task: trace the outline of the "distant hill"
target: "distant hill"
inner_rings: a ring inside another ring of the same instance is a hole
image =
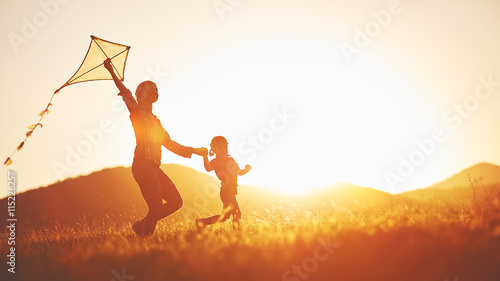
[[[55,227],[59,224],[77,225],[83,221],[87,224],[97,223],[105,219],[110,219],[120,223],[127,223],[134,219],[142,217],[147,211],[147,206],[133,177],[130,167],[116,167],[102,170],[87,175],[69,179],[16,195],[16,213],[19,220],[26,224],[34,226],[50,226]],[[369,189],[347,184],[342,184],[329,187],[314,194],[301,197],[294,197],[275,193],[266,188],[241,185],[238,192],[238,200],[241,206],[250,207],[254,214],[262,212],[268,212],[278,205],[283,206],[285,201],[290,204],[309,204],[308,202],[315,204],[325,204],[333,206],[341,206],[349,208],[372,205],[379,200],[386,200],[388,194],[374,189]],[[194,208],[202,216],[218,213],[222,206],[219,196],[220,182],[213,176],[184,166],[173,164],[166,164],[161,167],[176,185],[184,201],[184,208]],[[5,199],[1,199],[0,205],[6,205]],[[4,221],[5,214],[1,213],[0,218]]]
[[[102,170],[87,175],[69,179],[44,187],[27,191],[16,195],[16,217],[25,224],[36,226],[50,226],[55,227],[59,224],[77,225],[83,221],[90,225],[105,219],[110,219],[120,223],[129,223],[132,218],[136,219],[144,216],[147,212],[147,206],[133,177],[130,167],[116,167]],[[161,167],[172,180],[178,189],[184,201],[184,208],[195,208],[201,216],[211,215],[220,212],[222,204],[219,198],[220,186],[220,181],[215,177],[184,166],[173,164],[166,164]],[[274,203],[284,198],[261,188],[249,186],[240,186],[238,198],[240,205],[251,204],[257,209],[263,210],[272,208]],[[7,206],[6,197],[0,201],[0,206]],[[6,222],[6,213],[0,213],[0,219]]]
[[[458,200],[464,203],[471,203],[472,201],[481,202],[488,201],[493,197],[498,195],[500,191],[500,167],[489,163],[481,163],[463,170],[456,174],[444,180],[429,187],[411,191],[400,194],[400,197],[422,200],[426,201],[433,200],[438,200],[451,202]]]
[[[488,185],[498,183],[500,182],[500,167],[492,164],[486,163],[480,163],[469,168],[465,169],[445,180],[441,182],[435,184],[429,187],[431,189],[450,189],[458,187],[470,186],[471,182],[475,185]]]
[[[373,188],[362,187],[347,183],[342,183],[340,184],[330,185],[316,192],[312,195],[318,202],[325,201],[329,202],[334,206],[341,206],[346,208],[363,207],[372,207],[387,204],[390,200],[390,194]]]
[[[118,221],[129,221],[131,217],[142,217],[147,211],[147,206],[133,177],[130,167],[117,167],[102,170],[87,175],[69,179],[47,186],[21,193],[16,196],[16,214],[21,222],[33,225],[77,224],[83,220],[94,221],[108,218]],[[217,204],[217,200],[205,200],[207,187],[217,183],[213,177],[189,168],[178,165],[163,165],[162,167],[171,178],[178,188],[185,201],[189,200],[191,204],[194,199],[206,202],[205,207],[213,207]],[[4,206],[6,198],[0,201],[0,205]]]
[[[69,179],[47,186],[21,193],[16,196],[16,217],[25,224],[37,227],[56,227],[60,224],[77,226],[83,222],[87,225],[97,224],[104,219],[109,219],[121,224],[140,218],[147,212],[147,206],[133,177],[130,167],[116,167],[98,171],[88,175]],[[500,167],[483,163],[464,170],[444,181],[425,189],[407,192],[393,197],[389,194],[372,188],[361,187],[350,184],[338,184],[328,186],[311,194],[300,197],[294,197],[274,193],[266,188],[241,185],[238,192],[238,200],[241,206],[250,210],[249,214],[257,215],[288,206],[292,207],[297,204],[319,205],[347,209],[386,207],[395,197],[403,200],[424,201],[439,200],[454,203],[458,200],[469,203],[473,195],[468,179],[468,174],[475,183],[477,198],[484,198],[493,194],[498,195],[494,183],[500,182]],[[176,185],[184,200],[184,208],[191,208],[198,216],[205,216],[219,212],[222,205],[219,198],[220,182],[212,175],[176,164],[167,164],[161,166]],[[6,221],[6,212],[0,212],[0,220]],[[7,206],[6,197],[0,201],[0,206]]]

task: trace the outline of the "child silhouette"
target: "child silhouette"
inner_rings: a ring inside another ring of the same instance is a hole
[[[238,165],[233,158],[228,155],[228,141],[222,136],[217,136],[212,139],[210,146],[210,156],[216,155],[216,157],[210,161],[208,159],[208,152],[207,150],[203,153],[204,165],[207,172],[214,170],[221,183],[220,197],[223,204],[223,209],[222,214],[196,220],[196,225],[198,229],[202,229],[207,225],[213,224],[219,222],[226,222],[232,215],[233,219],[233,227],[239,227],[239,222],[241,218],[241,212],[236,198],[237,192],[237,179],[238,175],[245,175],[251,168],[251,166],[247,164],[244,169],[240,169]]]

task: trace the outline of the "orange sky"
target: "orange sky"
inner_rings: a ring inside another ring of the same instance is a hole
[[[44,0],[40,1],[4,1],[0,5],[2,63],[0,115],[2,124],[1,155],[8,157],[23,138],[27,126],[36,122],[38,112],[44,109],[52,93],[71,77],[81,63],[90,42],[90,35],[132,46],[125,74],[125,83],[132,91],[145,78],[157,82],[161,96],[153,110],[175,141],[189,146],[208,146],[213,136],[224,135],[229,141],[229,151],[242,166],[247,163],[253,166],[252,172],[241,178],[240,183],[259,184],[290,191],[305,191],[317,186],[338,182],[345,182],[397,192],[430,185],[480,161],[500,164],[500,135],[496,129],[500,115],[500,1],[318,1],[265,0],[245,1],[95,1]],[[9,168],[17,172],[20,191],[108,167],[131,164],[134,146],[133,132],[125,110],[111,81],[79,83],[63,89],[55,99],[42,129],[37,129]],[[178,163],[203,171],[201,158],[183,159],[164,150],[163,162]],[[6,182],[7,170],[4,166],[0,180]],[[6,196],[6,188],[0,194]]]

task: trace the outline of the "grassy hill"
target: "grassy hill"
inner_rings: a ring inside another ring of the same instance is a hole
[[[450,206],[464,208],[472,208],[477,211],[488,211],[497,199],[500,192],[500,167],[498,166],[486,163],[481,163],[465,169],[454,175],[446,179],[427,188],[420,189],[406,192],[396,197],[403,200],[411,200],[415,202],[439,202]]]
[[[134,219],[142,217],[148,210],[138,187],[133,178],[130,167],[116,167],[99,171],[88,175],[70,179],[47,186],[25,192],[17,195],[17,216],[29,225],[36,227],[53,227],[57,225],[73,225],[84,222],[95,223],[108,218],[119,224],[127,223]],[[351,210],[373,208],[386,208],[398,201],[408,205],[420,205],[438,201],[453,206],[465,206],[487,202],[491,204],[500,190],[495,184],[500,181],[500,167],[490,164],[482,163],[466,169],[447,179],[428,188],[411,191],[392,197],[387,193],[371,188],[365,188],[346,183],[328,186],[314,193],[300,197],[278,194],[261,187],[240,185],[238,197],[240,205],[250,208],[252,214],[261,214],[276,208],[276,206],[292,206],[299,204],[306,206],[331,206],[338,209]],[[177,164],[166,164],[161,167],[171,178],[176,185],[184,200],[184,207],[195,208],[198,216],[206,216],[219,212],[221,207],[219,196],[220,184],[218,178]],[[0,200],[0,205],[6,205],[6,198]],[[0,216],[4,221],[3,212]]]
[[[17,223],[16,276],[7,274],[7,262],[0,267],[0,280],[78,281],[91,280],[274,280],[290,281],[339,280],[345,281],[430,280],[467,280],[498,281],[500,276],[500,194],[494,184],[478,185],[474,193],[484,190],[485,196],[464,195],[472,189],[467,186],[446,189],[436,187],[409,192],[395,196],[373,189],[344,184],[329,186],[317,192],[301,197],[283,196],[258,187],[240,186],[238,198],[243,215],[243,227],[238,230],[233,229],[230,222],[211,226],[199,232],[194,225],[194,219],[220,213],[219,181],[210,175],[177,165],[163,165],[164,169],[178,187],[184,201],[184,207],[173,215],[160,221],[154,236],[146,239],[139,238],[131,231],[130,224],[145,215],[147,207],[128,167],[111,168],[19,194],[16,200]],[[0,218],[6,223],[5,212],[0,212]],[[476,168],[457,175],[471,174]]]
[[[94,222],[107,218],[120,222],[130,221],[130,217],[143,216],[147,211],[147,206],[133,177],[130,167],[117,167],[102,170],[88,175],[69,179],[47,186],[21,193],[16,196],[17,217],[28,224],[34,226],[74,225],[83,221]],[[161,167],[170,175],[185,200],[192,204],[194,200],[203,200],[205,208],[213,208],[218,204],[217,200],[207,200],[207,188],[217,184],[216,179],[206,174],[201,173],[189,168],[178,165],[165,165]],[[3,199],[0,204],[6,204]]]
[[[451,189],[459,187],[467,187],[471,185],[491,185],[500,182],[500,167],[492,164],[486,163],[480,163],[478,164],[463,170],[452,176],[444,180],[429,187],[431,189]]]
[[[17,216],[28,224],[37,227],[49,227],[59,225],[74,225],[84,221],[93,223],[105,219],[111,219],[119,223],[130,222],[131,218],[142,217],[147,211],[147,206],[132,175],[130,167],[118,167],[106,169],[83,176],[69,179],[47,186],[25,192],[17,195]],[[348,184],[341,184],[326,188],[315,194],[297,197],[278,194],[260,187],[241,185],[238,192],[238,200],[241,206],[250,206],[253,213],[262,213],[273,209],[276,205],[289,204],[321,204],[332,205],[347,208],[374,206],[381,202],[388,202],[389,194],[374,189],[364,188]],[[219,180],[213,176],[177,164],[166,164],[161,167],[176,185],[183,198],[185,207],[191,208],[195,205],[199,216],[206,216],[219,212],[222,204],[219,198],[220,184]],[[0,204],[7,204],[3,198]]]

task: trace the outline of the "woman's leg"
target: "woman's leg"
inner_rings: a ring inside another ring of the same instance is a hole
[[[161,188],[161,194],[162,198],[167,202],[162,205],[161,214],[159,220],[170,215],[178,210],[183,206],[183,202],[182,198],[175,185],[167,175],[160,169],[158,169],[157,176],[159,180]]]
[[[152,235],[156,226],[156,224],[161,215],[162,207],[162,197],[160,185],[160,182],[157,176],[157,172],[154,168],[159,169],[153,164],[151,164],[147,161],[135,161],[132,165],[132,172],[135,179],[148,206],[148,212],[146,216],[142,221],[142,235]]]

